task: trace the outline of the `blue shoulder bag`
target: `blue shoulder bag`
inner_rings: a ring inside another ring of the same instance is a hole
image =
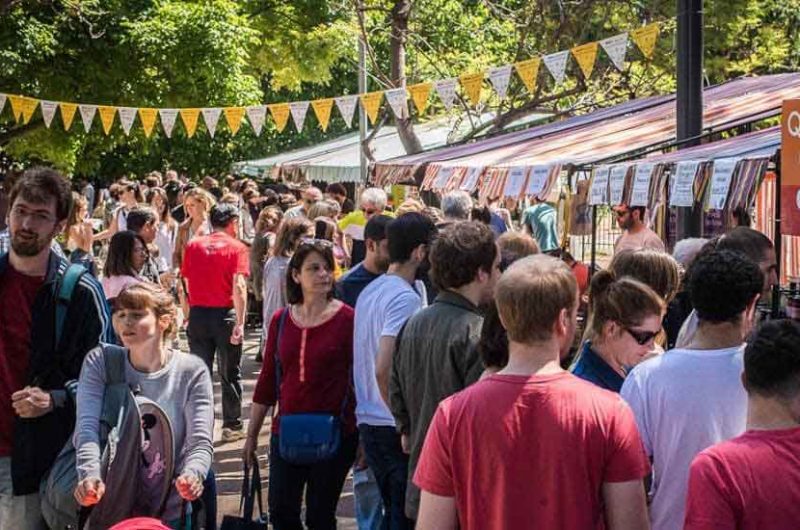
[[[339,416],[327,413],[308,413],[280,414],[279,455],[287,462],[298,465],[307,465],[325,461],[332,458],[338,452],[341,441],[341,430],[342,418],[348,402],[348,395],[346,391]],[[280,387],[282,371],[280,361],[279,346],[284,324],[289,312],[288,306],[281,312],[275,343],[276,404],[280,404]]]

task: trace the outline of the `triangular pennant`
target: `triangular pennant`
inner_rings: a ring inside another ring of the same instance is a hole
[[[276,125],[277,132],[282,132],[285,128],[288,122],[289,115],[290,111],[288,103],[280,103],[278,104],[266,105],[272,115]]]
[[[512,69],[512,65],[506,65],[495,68],[488,69],[488,77],[497,94],[500,99],[506,99]]]
[[[213,139],[216,129],[222,110],[221,108],[203,108],[202,111],[203,116],[208,132]]]
[[[248,119],[257,137],[261,134],[266,117],[266,106],[262,105],[255,106],[250,106],[246,108]]]
[[[61,115],[65,130],[69,130],[74,119],[77,109],[77,104],[71,103],[60,102],[59,105],[61,111]]]
[[[244,116],[245,111],[244,107],[226,107],[223,111],[229,128],[232,134],[232,135],[236,135],[240,128],[241,122]]]
[[[393,89],[384,92],[387,100],[397,119],[403,119],[408,117],[408,111],[407,104],[408,94],[406,88],[402,87]]]
[[[477,106],[480,101],[481,87],[484,76],[484,72],[479,73],[463,74],[459,77],[460,81],[467,97],[472,106]]]
[[[30,121],[39,103],[38,99],[31,98],[25,97],[22,102],[22,118],[24,124],[28,124]]]
[[[544,56],[543,60],[546,66],[555,80],[556,84],[560,84],[564,81],[567,61],[569,56],[569,50],[559,52]]]
[[[97,105],[86,105],[82,104],[78,106],[82,121],[84,126],[85,132],[89,132],[92,124],[93,119],[97,110]]]
[[[413,85],[407,87],[411,95],[411,97],[419,114],[423,115],[428,105],[428,100],[432,87],[432,83],[421,83]]]
[[[126,136],[129,135],[134,121],[137,114],[137,108],[131,107],[118,107],[117,109],[119,116],[121,125],[124,132]]]
[[[326,131],[329,124],[334,101],[332,97],[327,99],[313,100],[311,104],[316,116],[322,131]]]
[[[153,108],[139,108],[138,111],[144,132],[145,136],[148,138],[150,137],[153,131],[155,125],[156,117],[158,113],[158,110]],[[162,121],[163,123],[163,116]]]
[[[630,32],[630,37],[637,45],[643,54],[645,58],[650,59],[653,54],[660,29],[660,23],[653,23],[646,26],[634,30]]]
[[[178,114],[178,109],[159,109],[158,112],[160,116],[161,120],[162,126],[167,137],[171,138],[173,130]]]
[[[434,87],[442,102],[446,110],[449,111],[452,109],[455,98],[455,92],[458,79],[453,78],[439,80],[434,82]]]
[[[1,114],[3,110],[7,99],[7,95],[5,94],[0,93],[0,114]]]
[[[594,69],[595,63],[597,56],[599,45],[597,42],[592,42],[572,48],[571,52],[579,66],[586,80],[590,78]]]
[[[605,39],[601,40],[600,44],[616,68],[620,71],[624,71],[624,63],[627,51],[628,37],[628,33],[627,32]]]
[[[105,134],[109,136],[116,112],[116,107],[108,106],[99,106],[98,109],[103,129]]]
[[[378,113],[383,96],[383,92],[373,92],[360,95],[361,103],[369,119],[371,124],[374,124],[377,119]]]
[[[352,126],[352,121],[358,98],[355,94],[350,96],[346,96],[338,97],[334,99],[336,105],[339,112],[346,124],[348,128]]]
[[[293,102],[289,104],[290,112],[298,132],[302,131],[309,106],[309,101],[303,101],[301,102]]]
[[[54,101],[50,101],[42,100],[40,102],[42,113],[43,120],[47,128],[50,128],[58,106],[58,103]]]
[[[22,121],[22,108],[24,97],[15,95],[9,95],[8,97],[14,119],[18,122]]]
[[[182,108],[180,111],[181,120],[183,121],[187,136],[187,137],[192,138],[195,133],[197,128],[200,109],[196,108]]]
[[[518,75],[530,93],[535,91],[539,69],[541,62],[541,58],[536,57],[528,60],[515,63],[514,66]]]

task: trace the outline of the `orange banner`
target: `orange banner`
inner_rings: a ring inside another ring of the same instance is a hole
[[[783,103],[782,122],[781,169],[780,179],[781,189],[781,233],[787,235],[800,235],[800,100],[785,100]]]

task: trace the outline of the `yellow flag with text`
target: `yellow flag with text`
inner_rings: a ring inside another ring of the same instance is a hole
[[[536,87],[538,74],[541,63],[541,58],[537,57],[527,60],[518,62],[514,64],[516,70],[518,75],[530,93],[534,93]]]
[[[70,128],[77,110],[77,104],[71,103],[59,102],[59,105],[64,126],[65,130],[69,130]]]
[[[378,92],[373,92],[360,95],[361,104],[362,104],[369,119],[371,124],[374,124],[377,119],[378,113],[383,97],[383,91]]]
[[[318,120],[320,127],[323,131],[326,131],[329,125],[331,115],[334,102],[333,98],[327,98],[325,99],[315,100],[310,103]]]
[[[154,108],[139,108],[138,111],[142,124],[143,129],[146,137],[149,138],[153,131],[155,124],[157,116],[158,111]]]
[[[99,106],[98,110],[105,135],[109,135],[111,130],[116,112],[116,107],[108,106]]]
[[[17,122],[21,122],[23,118],[23,104],[25,99],[23,96],[13,95],[9,95],[8,97],[11,107],[12,113],[14,117]]]
[[[241,124],[245,111],[244,107],[225,107],[223,111],[230,130],[233,135],[237,134],[237,133],[240,128]]]
[[[420,115],[424,114],[425,110],[427,109],[429,96],[432,89],[432,83],[420,83],[406,87],[411,94],[411,98]]]
[[[653,23],[634,30],[630,32],[631,39],[634,41],[647,59],[651,58],[654,52],[660,29],[660,23]]]
[[[266,105],[272,115],[275,122],[278,132],[282,132],[285,128],[288,122],[290,111],[289,103],[282,103],[278,104]]]
[[[30,121],[39,103],[39,100],[32,98],[24,97],[22,103],[22,120],[24,124],[28,124]]]
[[[187,135],[190,139],[195,133],[197,128],[200,109],[198,108],[185,108],[180,110],[180,115],[185,127]]]
[[[485,73],[481,72],[480,73],[462,74],[459,78],[468,100],[472,106],[476,106],[480,101],[481,88]]]
[[[592,42],[572,48],[571,52],[579,66],[584,76],[584,78],[588,80],[591,76],[595,65],[599,47],[599,43],[595,42]]]

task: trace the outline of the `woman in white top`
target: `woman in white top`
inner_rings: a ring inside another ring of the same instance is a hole
[[[109,301],[113,301],[120,292],[128,286],[147,281],[139,275],[148,258],[148,253],[146,244],[140,236],[130,231],[123,231],[115,234],[111,239],[108,256],[104,266],[102,284],[105,295]]]
[[[99,233],[94,236],[94,241],[102,241],[111,237],[119,231],[123,231],[127,229],[127,214],[132,208],[136,207],[139,202],[143,202],[138,184],[124,179],[117,182],[120,190],[120,205],[114,213],[109,227],[105,230]]]
[[[163,270],[168,270],[172,264],[172,257],[174,252],[178,229],[178,223],[172,218],[166,192],[163,188],[157,187],[150,188],[146,194],[146,199],[148,203],[156,212],[158,217],[156,237],[154,242],[159,251],[159,261],[163,262]]]

